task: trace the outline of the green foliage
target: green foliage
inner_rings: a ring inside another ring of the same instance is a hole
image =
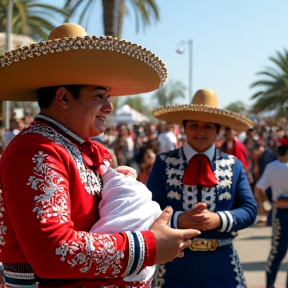
[[[248,110],[248,109],[245,104],[241,101],[231,102],[228,106],[225,107],[226,111],[227,110],[238,113],[244,115],[246,115]]]
[[[185,85],[182,83],[183,82],[170,80],[155,92],[154,93],[151,98],[156,99],[159,105],[160,106],[164,106],[171,105],[175,104],[175,100],[179,98],[181,98],[185,99],[185,94],[184,92],[186,89]]]
[[[282,107],[288,104],[288,53],[286,48],[283,53],[276,51],[276,57],[268,57],[273,63],[275,67],[266,67],[264,71],[261,71],[256,74],[257,75],[263,76],[263,78],[251,84],[251,88],[259,88],[260,90],[252,95],[251,99],[254,99],[253,110],[256,113],[261,111],[268,110],[276,109],[277,111],[282,109]]]
[[[145,104],[143,98],[141,96],[137,95],[138,96],[129,97],[124,101],[123,105],[127,104],[128,105],[139,112],[143,114],[145,114],[149,111],[149,107],[146,105]]]
[[[153,20],[159,20],[159,12],[158,7],[155,0],[102,0],[103,15],[104,33],[106,35],[116,36],[121,38],[122,34],[123,21],[123,17],[130,14],[129,3],[133,11],[135,16],[136,26],[136,31],[139,32],[140,23],[142,22],[144,28],[147,26],[151,25]],[[91,12],[97,0],[66,0],[64,4],[64,8],[69,14],[66,19],[67,22],[77,11],[81,11],[79,18],[79,24],[83,25],[87,27],[88,20],[92,17]]]
[[[29,36],[35,40],[47,39],[48,34],[56,27],[53,23],[53,19],[57,23],[61,18],[68,14],[64,10],[48,4],[39,3],[39,0],[18,0],[14,2],[13,8],[12,31],[14,34],[25,35]],[[0,32],[6,32],[7,16],[7,8],[8,0],[0,0]]]

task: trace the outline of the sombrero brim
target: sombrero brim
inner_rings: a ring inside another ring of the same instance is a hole
[[[16,49],[6,53],[0,57],[0,100],[19,101],[32,101],[37,100],[37,90],[42,87],[77,84],[106,86],[111,88],[111,96],[129,95],[142,93],[152,91],[160,87],[167,78],[167,70],[164,63],[150,51],[135,44],[122,40],[108,36],[94,37],[87,36],[83,37],[75,37],[45,41]]]
[[[175,124],[182,125],[183,120],[192,120],[204,122],[209,122],[219,124],[219,125],[229,127],[237,131],[245,131],[253,127],[253,122],[249,119],[237,113],[233,112],[223,109],[216,108],[204,105],[198,105],[191,104],[187,105],[182,105],[162,107],[157,109],[153,111],[153,116],[158,119],[165,122]]]

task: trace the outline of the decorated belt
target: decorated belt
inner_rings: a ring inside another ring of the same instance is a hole
[[[102,288],[147,288],[151,287],[152,279],[146,281],[136,282],[125,282],[121,279],[55,279],[45,279],[39,278],[35,275],[31,266],[27,263],[3,263],[1,269],[4,277],[5,283],[4,288],[11,288],[49,288],[53,287],[54,288],[97,288],[101,287]]]
[[[273,203],[276,208],[288,208],[288,199],[279,199],[277,200]]]
[[[224,246],[226,246],[232,244],[232,238],[224,239],[210,239],[198,238],[194,238],[190,240],[189,249],[192,251],[214,251],[218,248]]]

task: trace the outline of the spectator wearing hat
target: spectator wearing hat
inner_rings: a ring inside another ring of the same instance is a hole
[[[145,267],[170,261],[175,257],[183,257],[183,249],[189,245],[189,239],[199,234],[196,230],[178,230],[170,228],[168,224],[172,213],[171,207],[166,208],[148,230],[113,233],[93,233],[89,230],[99,219],[99,203],[103,186],[102,176],[105,170],[109,169],[111,158],[109,153],[103,145],[90,139],[104,132],[106,115],[113,110],[109,96],[133,95],[158,89],[166,79],[167,73],[164,63],[151,52],[135,44],[111,37],[88,36],[85,30],[77,24],[67,23],[54,29],[50,34],[48,40],[11,51],[0,57],[0,99],[12,101],[38,101],[40,113],[30,127],[17,134],[5,150],[0,163],[0,183],[2,190],[0,194],[0,239],[1,251],[0,260],[3,264],[6,287],[37,287],[41,288],[54,287],[68,288],[123,287],[149,287],[151,281],[125,283],[124,277],[131,275],[138,275]]]
[[[262,193],[263,197],[266,198],[265,190],[271,187],[272,193],[272,236],[271,247],[266,266],[266,288],[273,288],[280,265],[287,252],[288,244],[288,189],[287,191],[288,183],[288,137],[282,137],[279,141],[279,145],[277,151],[277,155],[278,159],[272,162],[267,165],[261,177],[256,184],[255,191],[257,193]]]
[[[181,259],[175,259],[171,262],[159,266],[155,279],[155,287],[167,287],[171,288],[182,287],[220,288],[229,287],[246,287],[245,280],[237,253],[233,246],[233,240],[238,230],[243,229],[255,222],[257,207],[242,163],[235,156],[225,154],[216,149],[214,143],[221,126],[226,126],[239,131],[245,131],[252,126],[252,121],[238,114],[219,109],[217,95],[213,90],[203,89],[196,92],[190,105],[182,105],[163,107],[155,110],[153,114],[159,120],[184,126],[186,141],[181,148],[158,155],[148,179],[147,186],[152,192],[153,200],[159,203],[162,209],[167,206],[171,206],[174,210],[171,222],[172,227],[184,229],[193,228],[201,230],[201,236],[194,238]]]

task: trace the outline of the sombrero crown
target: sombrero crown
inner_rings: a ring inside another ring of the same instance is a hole
[[[111,88],[111,96],[129,95],[147,92],[157,89],[165,82],[167,75],[167,70],[164,63],[150,51],[142,47],[124,40],[109,36],[89,36],[83,28],[76,24],[66,23],[56,28],[50,33],[48,41],[43,41],[16,49],[6,53],[0,57],[0,100],[7,100],[30,101],[37,100],[37,90],[42,87],[76,84],[106,86]]]
[[[209,122],[214,123],[231,128],[238,131],[245,131],[248,129],[253,127],[253,124],[251,120],[237,113],[233,112],[223,109],[218,109],[218,100],[216,92],[210,89],[202,89],[197,91],[192,100],[191,104],[185,105],[181,105],[161,107],[153,111],[153,116],[158,119],[166,122],[175,124],[182,125],[184,120],[192,120],[204,122]]]

